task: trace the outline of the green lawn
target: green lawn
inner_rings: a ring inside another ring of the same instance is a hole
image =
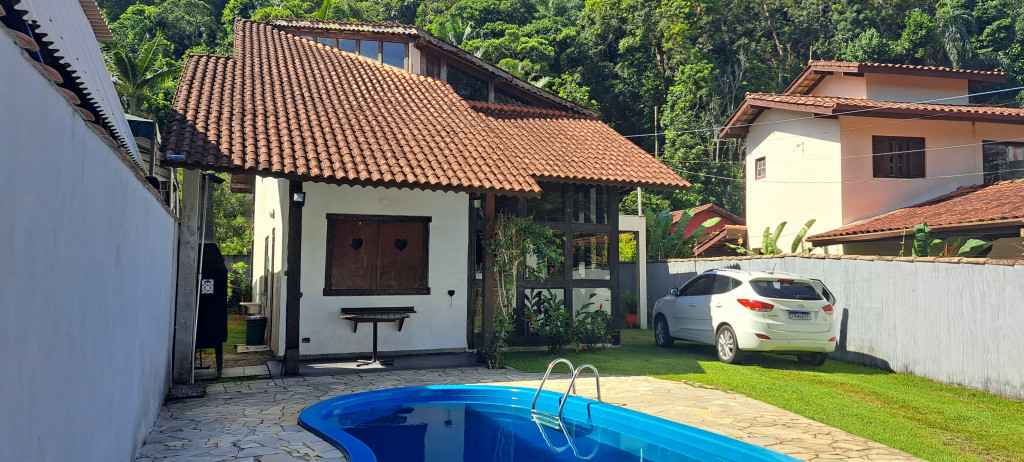
[[[673,348],[660,348],[654,345],[652,330],[623,330],[622,347],[591,352],[567,352],[563,355],[575,364],[592,363],[604,374],[641,375],[731,390],[928,460],[971,460],[1024,461],[1024,447],[1017,438],[1024,436],[1024,404],[985,393],[937,383],[923,379],[833,360],[818,368],[801,365],[793,357],[764,354],[749,355],[744,365],[729,365],[718,362],[712,346],[677,341]],[[555,355],[538,352],[517,352],[504,355],[505,362],[516,369],[531,372],[543,372]]]

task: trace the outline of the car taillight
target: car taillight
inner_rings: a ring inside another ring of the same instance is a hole
[[[743,299],[739,299],[736,301],[743,306],[753,311],[758,312],[769,312],[773,310],[774,306],[772,304],[756,300]]]
[[[793,284],[795,280],[791,279],[778,279],[777,281],[781,283]]]
[[[826,305],[822,309],[825,313],[829,315],[833,315],[834,313],[834,307],[830,304]]]
[[[836,342],[836,337],[833,337],[828,340],[830,342]]]

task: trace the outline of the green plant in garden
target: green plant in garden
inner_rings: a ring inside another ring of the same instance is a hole
[[[645,210],[647,237],[647,261],[658,261],[673,258],[688,258],[694,256],[694,247],[697,241],[705,235],[705,230],[719,222],[722,218],[716,217],[707,220],[702,223],[687,237],[684,231],[694,216],[694,209],[687,209],[681,216],[677,222],[673,223],[673,218],[669,210],[664,210],[656,214]]]
[[[493,261],[486,270],[492,272],[496,280],[495,295],[495,312],[493,316],[493,330],[490,337],[485,343],[484,354],[490,368],[500,367],[501,352],[507,345],[508,336],[513,327],[513,318],[516,306],[517,278],[521,270],[530,279],[545,277],[547,265],[539,265],[533,266],[524,264],[527,255],[535,255],[539,261],[546,262],[550,265],[560,265],[564,259],[561,253],[562,238],[556,237],[550,229],[535,224],[530,217],[523,218],[501,213],[491,225],[492,236],[484,242],[485,250],[493,256]]]
[[[589,312],[594,303],[589,302],[581,306],[574,317],[565,303],[554,291],[548,289],[544,291],[536,290],[532,296],[527,297],[526,304],[531,332],[546,339],[549,352],[560,353],[570,346],[577,351],[584,347],[610,342],[609,324],[610,314],[601,308]]]
[[[964,242],[961,238],[942,240],[944,239],[931,239],[931,230],[926,223],[921,223],[912,228],[914,236],[911,248],[913,257],[926,257],[930,256],[947,257],[961,257],[985,245],[989,242],[981,239],[969,239]],[[898,256],[903,256],[903,244],[901,241],[901,249]]]
[[[228,298],[234,305],[241,301],[248,301],[251,297],[251,283],[246,275],[250,267],[245,262],[238,262],[230,266],[228,273]]]
[[[773,233],[770,227],[766,227],[762,241],[762,248],[758,251],[753,251],[746,248],[728,243],[724,244],[743,255],[778,255],[784,253],[782,249],[778,246],[778,242],[785,227],[788,222],[783,222],[778,225]],[[809,229],[816,221],[816,219],[808,220],[795,237],[791,245],[791,253],[810,253],[815,247],[809,247],[803,248],[804,239]]]

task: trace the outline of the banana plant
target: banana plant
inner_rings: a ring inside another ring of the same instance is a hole
[[[728,243],[724,244],[742,255],[776,255],[784,253],[782,249],[778,246],[778,241],[787,222],[782,222],[776,228],[774,232],[771,231],[771,227],[766,227],[762,239],[762,246],[759,252],[750,250],[743,247]],[[816,219],[810,219],[805,224],[795,237],[791,245],[791,253],[797,253],[806,235],[810,228],[816,221]],[[813,246],[808,248],[803,249],[801,253],[809,253],[813,250]]]
[[[697,241],[705,235],[706,230],[721,221],[721,217],[714,217],[704,221],[687,236],[684,230],[690,223],[694,216],[694,209],[689,209],[684,211],[677,222],[673,223],[673,218],[669,210],[663,210],[655,215],[650,211],[644,211],[647,224],[647,255],[649,261],[654,261],[672,258],[688,258],[694,256],[694,247]]]

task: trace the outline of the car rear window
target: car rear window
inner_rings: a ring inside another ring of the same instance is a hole
[[[822,300],[821,296],[815,291],[811,285],[798,283],[780,281],[776,280],[756,280],[750,282],[751,286],[758,295],[769,298],[784,299],[807,300]]]

